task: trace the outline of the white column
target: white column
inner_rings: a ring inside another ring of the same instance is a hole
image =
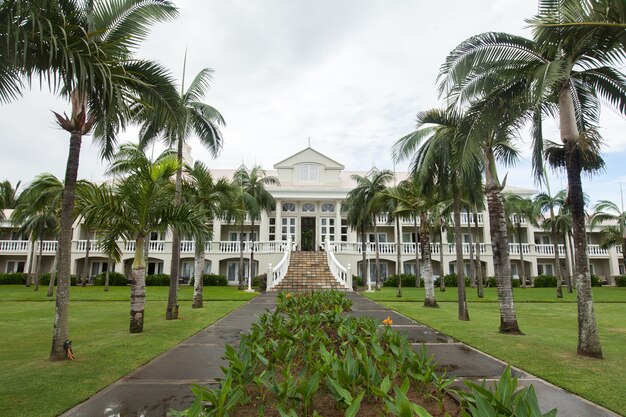
[[[220,241],[222,240],[221,235],[221,228],[222,224],[221,220],[217,219],[215,219],[213,223],[213,237],[212,241]]]
[[[341,201],[337,199],[335,206],[335,234],[334,238],[335,242],[340,242],[341,240]]]
[[[269,217],[268,215],[264,210],[261,214],[261,218],[259,224],[259,236],[257,240],[262,241],[268,241],[269,239]]]
[[[282,210],[282,201],[277,199],[276,202],[276,207],[275,212],[276,210],[275,231],[275,237],[276,241],[280,241],[282,238],[282,222],[281,218]]]

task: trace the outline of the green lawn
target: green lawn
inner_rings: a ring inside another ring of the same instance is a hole
[[[180,310],[181,320],[164,321],[167,295],[167,287],[149,287],[147,292],[146,319],[143,334],[128,334],[129,316],[129,288],[114,288],[107,294],[102,291],[102,287],[72,287],[70,310],[70,337],[73,343],[76,360],[52,363],[48,361],[53,326],[54,302],[13,301],[9,300],[45,300],[45,289],[34,296],[32,289],[16,286],[0,286],[0,308],[2,310],[0,356],[0,416],[55,416],[86,399],[91,395],[222,317],[242,304],[251,295],[233,288],[205,288],[206,301],[203,309],[191,309],[190,288],[182,288]]]
[[[574,296],[565,294],[565,302],[553,303],[554,289],[516,289],[515,294],[518,321],[525,336],[512,336],[500,334],[497,330],[499,325],[499,310],[497,302],[475,302],[476,297],[471,296],[468,306],[471,321],[463,322],[457,320],[457,304],[452,302],[457,288],[449,288],[444,295],[437,290],[436,295],[441,301],[439,310],[422,307],[423,290],[407,289],[401,299],[395,297],[395,288],[386,288],[378,293],[363,293],[368,296],[399,312],[509,363],[626,416],[626,382],[624,378],[626,366],[626,292],[624,288],[594,288],[595,311],[604,355],[604,361],[576,356],[577,336],[577,309]],[[494,289],[489,288],[485,298],[496,301]],[[468,288],[468,293],[473,295],[475,290]]]

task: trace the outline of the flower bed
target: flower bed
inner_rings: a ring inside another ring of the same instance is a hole
[[[252,328],[251,333],[243,337],[238,348],[226,347],[225,358],[229,363],[219,388],[214,389],[198,386],[193,387],[196,399],[191,407],[182,414],[189,416],[266,416],[287,417],[310,416],[421,416],[472,416],[484,415],[465,412],[449,393],[452,381],[434,372],[435,365],[423,349],[419,352],[414,351],[406,337],[390,327],[390,318],[383,325],[371,318],[356,318],[342,314],[350,310],[351,302],[343,293],[329,291],[304,295],[279,294],[276,312],[264,314]],[[490,391],[475,390],[487,405],[500,399],[487,396]],[[466,398],[469,411],[476,402],[471,393]],[[509,376],[508,388],[515,387]]]

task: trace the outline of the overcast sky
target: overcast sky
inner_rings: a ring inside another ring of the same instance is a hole
[[[504,31],[531,37],[523,19],[536,13],[536,2],[532,0],[419,1],[415,0],[271,0],[255,1],[185,0],[176,2],[180,9],[180,17],[174,22],[155,25],[152,34],[141,50],[141,56],[157,60],[169,67],[177,78],[181,80],[184,51],[188,49],[187,78],[192,78],[201,68],[210,67],[215,71],[213,85],[205,100],[220,110],[226,120],[224,149],[214,161],[195,139],[191,141],[193,156],[216,168],[234,168],[244,162],[248,167],[258,163],[269,170],[275,163],[305,148],[310,137],[312,147],[346,166],[346,170],[367,170],[374,164],[379,168],[393,168],[389,149],[397,139],[413,130],[416,112],[441,105],[435,90],[436,76],[445,56],[459,43],[472,35],[488,31]],[[21,100],[0,106],[0,121],[3,145],[0,157],[0,179],[28,182],[39,173],[50,172],[62,178],[67,158],[69,135],[54,125],[51,110],[70,112],[68,104],[35,85]],[[600,129],[605,139],[606,172],[584,182],[583,188],[593,200],[610,199],[619,202],[620,180],[626,184],[626,121],[608,109],[603,110]],[[79,177],[92,180],[103,179],[104,164],[97,158],[98,152],[88,136],[83,143]],[[523,159],[516,167],[501,168],[501,176],[508,172],[508,184],[534,189],[528,159]],[[526,156],[529,152],[528,132],[522,132],[519,147]],[[544,135],[558,140],[556,126],[548,124]],[[121,142],[135,140],[136,132],[130,130],[120,137]],[[553,188],[560,189],[567,181],[557,176],[552,179]],[[395,170],[407,170],[406,163]]]

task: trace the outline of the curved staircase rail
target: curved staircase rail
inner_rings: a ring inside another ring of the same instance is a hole
[[[347,268],[340,264],[336,257],[334,253],[334,247],[329,240],[326,240],[324,245],[327,256],[327,262],[330,270],[335,279],[339,282],[345,286],[348,291],[352,291],[353,289],[351,269],[349,263]]]
[[[280,283],[287,273],[290,261],[290,258],[292,250],[292,244],[291,237],[289,237],[286,244],[284,248],[284,253],[282,258],[276,266],[272,268],[271,262],[269,265],[267,277],[267,285],[266,290],[269,291],[273,288]]]

